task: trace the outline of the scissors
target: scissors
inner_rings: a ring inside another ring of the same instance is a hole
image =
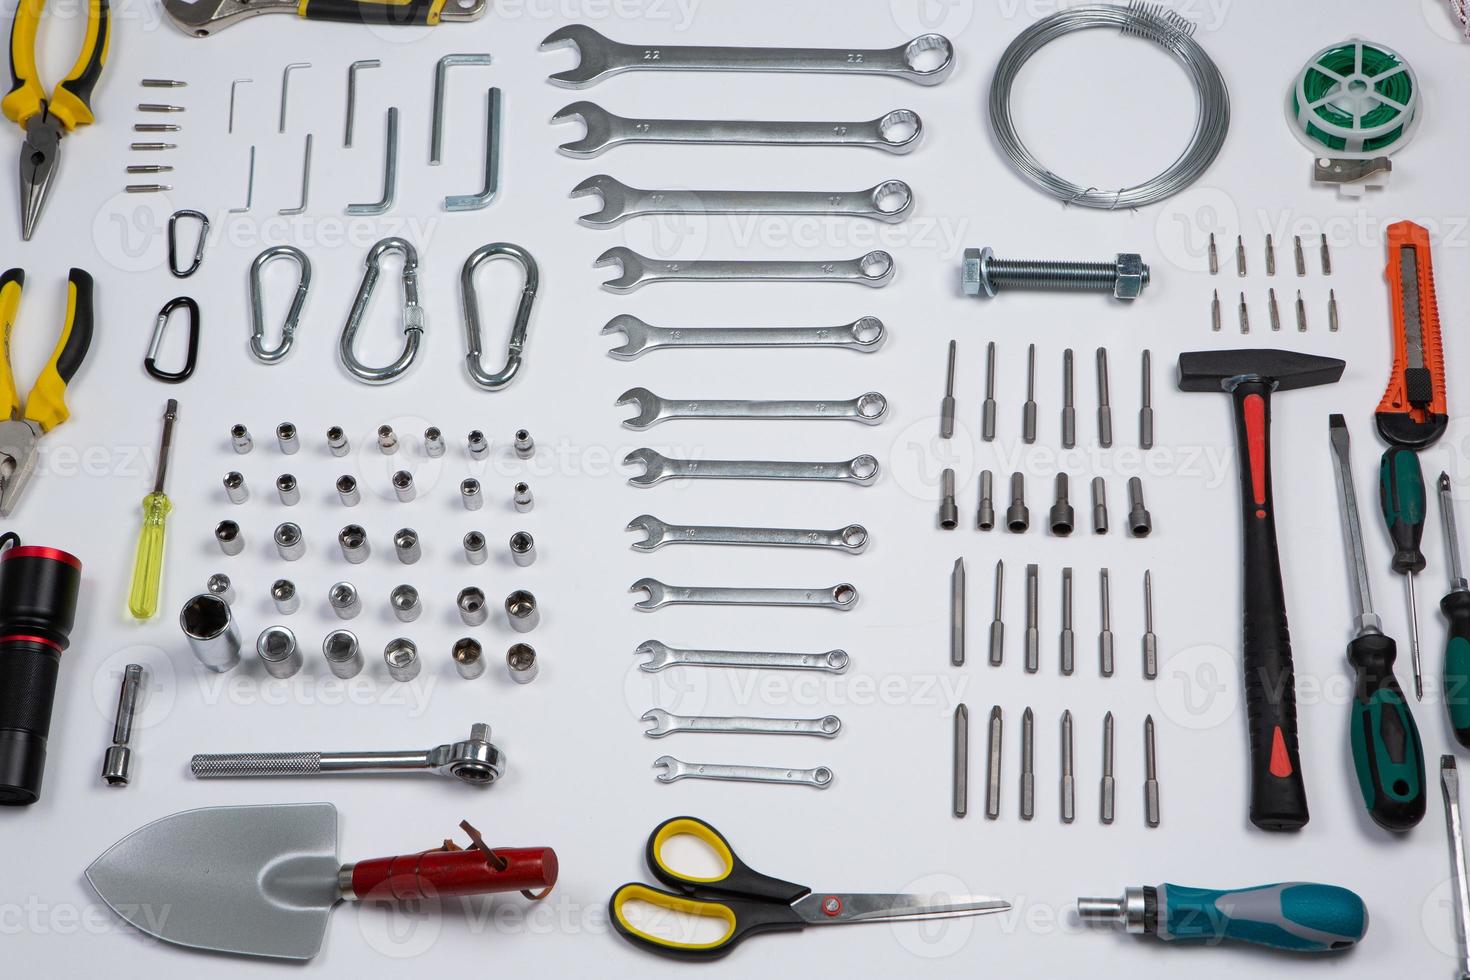
[[[610,920],[618,933],[634,946],[682,960],[706,961],[721,958],[747,937],[761,932],[802,929],[811,925],[949,918],[1009,911],[1011,904],[996,898],[972,896],[932,896],[909,894],[815,892],[811,888],[755,872],[737,857],[726,838],[712,825],[695,817],[681,816],[664,821],[653,830],[646,844],[645,859],[654,878],[675,891],[666,891],[639,883],[623,884],[609,899]],[[637,902],[649,904],[665,912],[714,919],[724,924],[724,934],[711,942],[694,943],[656,936],[631,923],[625,913],[626,905]],[[703,878],[674,869],[663,859],[662,851],[671,839],[688,835],[706,844],[724,864],[721,873]]]

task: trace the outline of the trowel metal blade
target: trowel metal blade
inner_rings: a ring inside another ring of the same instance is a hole
[[[329,803],[204,808],[180,812],[143,826],[99,856],[85,872],[96,892],[119,916],[148,935],[183,946],[212,951],[298,960],[310,959],[321,949],[330,909],[338,902],[337,810]]]

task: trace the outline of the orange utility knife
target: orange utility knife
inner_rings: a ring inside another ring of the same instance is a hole
[[[1392,445],[1418,450],[1433,444],[1445,431],[1448,421],[1443,349],[1434,282],[1429,231],[1411,221],[1399,221],[1387,228],[1388,262],[1385,274],[1390,289],[1394,352],[1392,371],[1385,394],[1375,412],[1376,427],[1384,440]]]

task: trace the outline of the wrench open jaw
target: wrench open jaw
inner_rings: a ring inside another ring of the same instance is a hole
[[[612,226],[635,214],[630,205],[636,196],[644,192],[634,190],[607,174],[598,174],[587,178],[575,186],[568,194],[573,199],[594,195],[600,198],[602,205],[598,210],[578,218],[579,223],[590,226]]]
[[[570,47],[577,53],[578,62],[574,67],[551,75],[548,80],[555,85],[568,88],[579,88],[589,86],[601,78],[628,69],[614,65],[613,56],[615,48],[623,47],[590,27],[580,24],[571,24],[560,27],[547,36],[538,47],[543,51]]]
[[[866,353],[881,349],[887,338],[886,326],[877,317],[864,316],[850,323],[832,327],[736,326],[669,327],[652,325],[632,315],[622,314],[612,318],[601,330],[602,335],[622,334],[625,339],[624,343],[609,350],[609,355],[622,360],[631,360],[649,351],[668,348],[698,349],[719,348],[844,348]]]
[[[643,257],[627,246],[615,246],[604,251],[593,263],[594,267],[619,266],[620,274],[612,280],[603,283],[603,288],[616,292],[629,292],[641,286],[651,279]]]
[[[581,122],[585,131],[581,138],[559,145],[557,150],[566,155],[582,158],[594,157],[620,142],[614,138],[613,121],[617,118],[593,102],[582,100],[567,105],[552,116],[551,123]]]

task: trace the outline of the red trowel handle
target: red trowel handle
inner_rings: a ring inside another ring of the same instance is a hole
[[[559,864],[554,850],[548,847],[496,848],[494,854],[504,862],[504,870],[496,870],[484,852],[475,848],[455,851],[436,850],[413,854],[365,860],[344,868],[344,877],[350,874],[350,889],[344,889],[344,897],[349,899],[408,900],[456,895],[548,889],[556,883]]]

